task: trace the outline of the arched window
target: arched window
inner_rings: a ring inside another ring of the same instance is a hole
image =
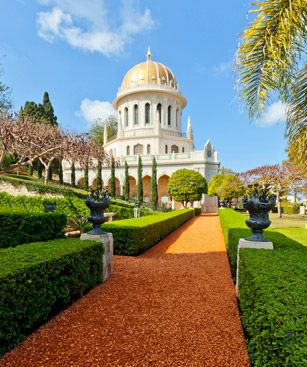
[[[151,154],[151,147],[149,143],[147,146],[147,154]]]
[[[138,106],[136,103],[134,106],[134,124],[137,125],[139,121],[138,122],[139,118]]]
[[[165,154],[169,153],[168,152],[168,147],[169,146],[165,145]]]
[[[159,118],[159,122],[161,125],[162,119],[162,106],[160,102],[157,106],[157,111]]]
[[[125,126],[128,126],[129,124],[128,108],[129,107],[125,107],[124,114],[125,122]]]
[[[138,144],[134,146],[134,155],[142,155],[143,153],[143,145],[139,144]]]
[[[121,117],[121,111],[119,111],[119,123],[121,123],[122,122]]]
[[[126,149],[127,156],[131,155],[130,154],[130,146],[127,146]]]
[[[208,158],[212,157],[212,150],[210,146],[208,146],[207,151],[207,156]]]
[[[145,124],[150,124],[150,105],[151,104],[147,103],[145,105]]]
[[[179,149],[177,145],[172,145],[171,148],[171,153],[178,153],[179,151]]]
[[[168,122],[168,126],[172,125],[171,124],[171,111],[172,107],[170,106],[168,106],[168,120],[167,118]]]
[[[185,149],[186,148],[182,147],[182,153],[186,152],[185,151]]]
[[[176,112],[176,126],[178,129],[179,117],[179,109],[177,109]]]

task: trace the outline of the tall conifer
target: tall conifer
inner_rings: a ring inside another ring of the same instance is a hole
[[[97,188],[101,190],[102,188],[102,165],[100,160],[98,160],[97,171]]]
[[[142,168],[142,160],[140,156],[138,158],[138,169],[137,174],[138,178],[137,187],[137,199],[139,203],[142,203],[143,201],[143,188],[142,173],[143,169]]]
[[[76,163],[72,162],[71,169],[71,186],[74,187],[75,187],[75,164]]]
[[[87,164],[84,171],[84,186],[86,190],[89,188],[89,168]]]
[[[150,202],[151,200],[151,204],[155,209],[157,206],[158,200],[158,196],[157,177],[157,163],[155,157],[153,157],[152,165],[152,169],[151,188],[151,197]]]
[[[113,158],[112,160],[111,170],[110,187],[110,193],[111,197],[115,197],[116,192],[115,179],[115,163]]]
[[[127,202],[129,199],[129,193],[130,189],[129,180],[129,167],[127,162],[125,160],[125,171],[124,188],[124,198]]]

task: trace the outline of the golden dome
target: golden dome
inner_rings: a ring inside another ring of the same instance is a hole
[[[148,49],[146,62],[140,63],[131,68],[126,74],[122,82],[121,86],[120,91],[131,88],[141,86],[152,85],[156,85],[167,86],[172,88],[178,91],[178,84],[174,75],[172,71],[167,67],[161,63],[153,61],[151,57],[150,49]]]

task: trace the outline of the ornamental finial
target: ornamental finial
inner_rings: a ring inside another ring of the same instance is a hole
[[[150,48],[150,46],[148,46],[148,50],[146,55],[147,59],[147,61],[151,61],[152,56]]]

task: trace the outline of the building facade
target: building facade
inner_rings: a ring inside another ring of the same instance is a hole
[[[104,129],[104,150],[111,155],[119,162],[119,166],[116,170],[116,191],[118,195],[123,195],[124,175],[124,166],[126,160],[129,166],[130,197],[134,198],[136,194],[138,156],[141,156],[143,164],[143,177],[144,201],[149,201],[151,180],[152,160],[155,155],[157,162],[157,172],[159,203],[169,204],[167,189],[168,180],[172,173],[179,169],[185,168],[197,171],[203,175],[208,183],[213,175],[217,174],[219,166],[218,154],[209,140],[204,144],[203,150],[195,151],[194,146],[193,128],[189,117],[186,129],[183,133],[182,118],[182,111],[188,103],[180,90],[179,85],[172,71],[166,66],[161,63],[153,61],[150,50],[148,50],[145,62],[135,65],[126,73],[113,104],[113,108],[117,111],[118,125],[117,135],[108,139],[107,134],[107,129]],[[110,168],[103,168],[102,174],[103,184],[108,186],[110,178]],[[89,175],[90,185],[95,185],[97,170],[90,170]],[[76,182],[81,183],[84,175],[83,170],[76,170]],[[69,183],[70,177],[69,170],[65,170],[66,179]]]

